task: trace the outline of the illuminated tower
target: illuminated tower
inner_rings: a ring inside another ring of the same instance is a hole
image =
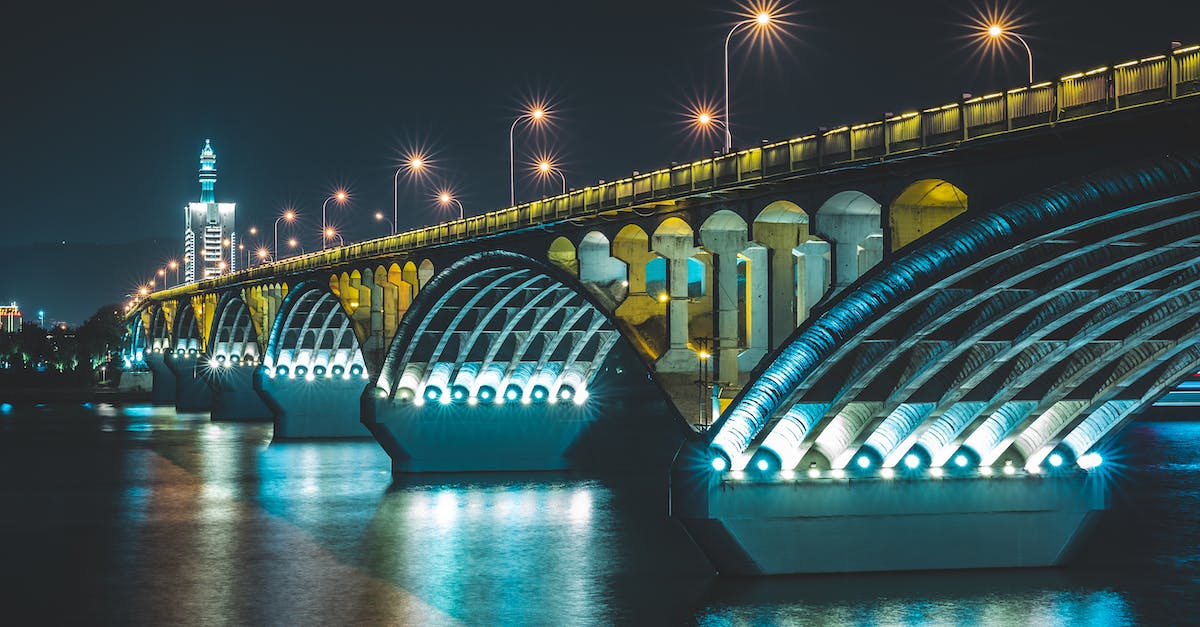
[[[217,176],[216,159],[210,140],[206,140],[200,156],[199,180],[201,187],[199,202],[191,202],[185,208],[185,235],[184,250],[185,280],[189,282],[212,277],[236,270],[237,244],[235,229],[235,215],[236,203],[215,202],[214,188]]]

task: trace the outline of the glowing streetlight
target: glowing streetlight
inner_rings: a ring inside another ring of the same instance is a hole
[[[278,230],[280,220],[291,223],[296,219],[296,212],[291,209],[285,209],[283,213],[278,217],[276,219],[274,225],[274,245],[272,259],[278,259]]]
[[[288,243],[290,249],[295,249],[299,247],[299,243],[297,238],[289,238]],[[304,249],[300,247],[300,252],[303,253]]]
[[[382,213],[377,211],[374,215],[376,221],[384,222],[388,223],[393,234],[396,232],[395,223],[387,220]]]
[[[264,247],[259,247],[256,253],[260,264],[264,263],[270,256],[270,251]]]
[[[987,26],[986,31],[987,37],[994,41],[998,41],[1002,38],[1007,37],[1012,37],[1019,41],[1027,51],[1028,63],[1028,82],[1032,85],[1034,80],[1033,67],[1033,59],[1030,47],[1021,35],[1008,29],[999,23],[994,23]]]
[[[339,189],[325,199],[322,205],[322,229],[324,236],[322,239],[322,250],[327,249],[327,241],[332,235],[329,234],[333,231],[328,226],[326,218],[326,208],[329,201],[336,200],[339,204],[343,204],[348,200],[348,195],[345,190]]]
[[[172,259],[168,261],[167,266],[170,270],[174,271],[176,284],[177,286],[179,283],[179,264],[177,260]]]
[[[723,150],[727,153],[731,150],[732,140],[729,124],[730,117],[729,106],[729,44],[734,33],[742,26],[749,26],[761,30],[774,27],[776,23],[768,9],[758,10],[754,16],[736,23],[729,31],[725,40],[724,49],[724,110],[723,117],[725,122],[724,127],[725,142]]]
[[[464,219],[464,213],[463,204],[458,200],[447,190],[443,190],[438,193],[437,199],[440,205],[445,206],[452,204],[458,205],[459,213],[459,218],[460,220]]]
[[[250,226],[248,230],[248,233],[253,236],[253,235],[257,235],[257,227],[255,226]]]
[[[341,235],[332,227],[326,227],[324,231],[324,240],[327,241],[336,238],[339,246],[344,246],[344,241]]]
[[[407,171],[410,174],[418,176],[426,171],[429,163],[427,158],[422,154],[417,152],[407,154],[404,164],[395,171],[393,189],[394,195],[392,229],[393,235],[396,231],[396,225],[398,222],[398,178],[401,172]]]
[[[544,105],[537,103],[533,103],[528,109],[515,119],[510,129],[510,206],[515,205],[515,161],[514,140],[515,130],[518,124],[524,121],[532,125],[538,125],[545,121],[548,117],[548,113]]]
[[[561,181],[562,185],[562,193],[565,194],[566,190],[565,176],[561,170],[548,158],[541,158],[536,164],[536,170],[539,176],[543,178],[547,178],[557,174]]]

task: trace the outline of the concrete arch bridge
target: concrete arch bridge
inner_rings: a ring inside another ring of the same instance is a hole
[[[671,467],[673,509],[722,570],[763,573],[1055,563],[1104,498],[1103,488],[1084,470],[1122,424],[1197,367],[1195,349],[1200,127],[1200,48],[1183,48],[1126,64],[680,165],[429,228],[284,260],[152,294],[132,307],[129,354],[153,369],[155,399],[226,420],[274,420],[276,438],[374,436],[391,455],[395,471],[564,468],[595,454]],[[946,537],[975,538],[985,531],[993,539],[950,554],[932,546]]]

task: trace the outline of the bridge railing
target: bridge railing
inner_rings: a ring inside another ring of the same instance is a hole
[[[520,228],[645,204],[669,201],[688,194],[736,187],[753,182],[815,172],[824,168],[950,146],[971,140],[1200,94],[1200,46],[1188,46],[1162,54],[1064,76],[1058,80],[1011,89],[852,126],[824,129],[814,134],[632,176],[500,210],[320,252],[315,252],[199,282],[200,290],[323,268],[352,260],[360,260],[496,234]],[[156,292],[152,298],[172,298],[197,290],[196,284]]]

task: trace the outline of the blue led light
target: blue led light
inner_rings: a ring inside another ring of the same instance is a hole
[[[717,456],[712,459],[711,463],[711,467],[717,472],[721,472],[725,471],[728,467],[728,463],[725,458],[720,456]]]
[[[535,402],[544,402],[549,396],[548,390],[544,386],[538,385],[533,387],[530,393],[530,398]]]
[[[440,398],[442,394],[442,390],[435,386],[428,386],[424,392],[424,397],[426,401],[431,402],[436,402]]]
[[[289,372],[288,366],[281,365],[276,368],[275,372],[279,376],[287,376]]]
[[[510,384],[506,389],[504,395],[504,399],[507,401],[514,402],[519,400],[522,395],[522,391],[520,387],[514,384]]]
[[[469,396],[469,390],[465,387],[460,385],[456,385],[451,388],[450,396],[452,401],[456,403],[461,403],[466,401]]]
[[[496,396],[496,392],[495,389],[489,386],[481,386],[476,393],[477,398],[481,401],[486,402],[490,402],[494,400]]]

